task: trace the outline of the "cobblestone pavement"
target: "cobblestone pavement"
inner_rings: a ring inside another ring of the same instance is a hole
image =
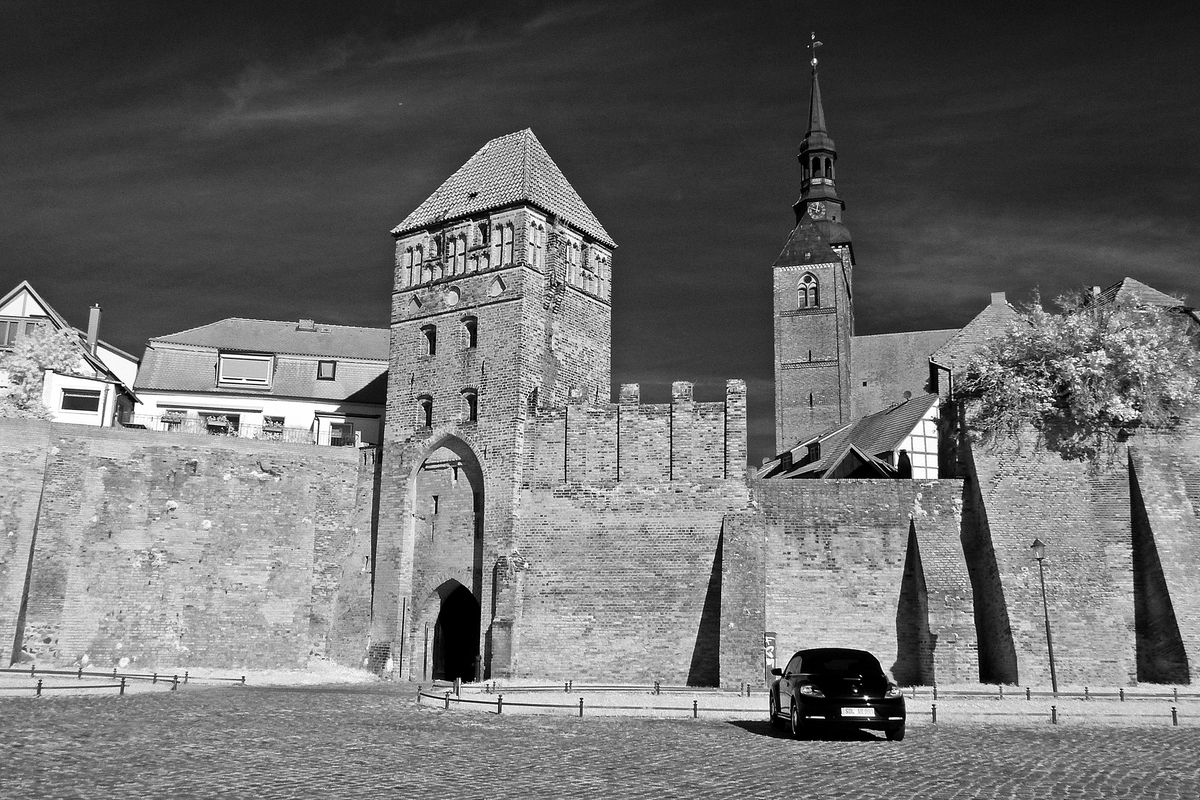
[[[373,685],[290,688],[208,688],[131,696],[0,700],[0,798],[360,798],[807,797],[838,798],[1192,798],[1200,796],[1200,728],[1127,729],[1118,727],[927,725],[911,728],[905,741],[894,744],[872,734],[855,734],[832,740],[794,741],[771,729],[763,713],[738,721],[616,719],[502,715],[415,706],[413,688]]]

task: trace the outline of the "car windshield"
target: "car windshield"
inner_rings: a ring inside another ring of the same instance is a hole
[[[874,659],[865,654],[845,653],[815,653],[804,656],[803,661],[804,672],[843,675],[871,675],[879,673],[880,669]]]

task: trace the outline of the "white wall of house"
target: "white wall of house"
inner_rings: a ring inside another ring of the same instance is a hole
[[[65,375],[47,369],[44,377],[42,398],[44,406],[51,412],[53,421],[104,427],[111,426],[116,415],[119,391],[113,383],[102,379]]]
[[[127,386],[133,387],[139,364],[138,360],[101,342],[97,342],[96,355],[104,365],[114,373]]]
[[[342,426],[340,431],[343,435],[350,432],[345,426],[352,425],[355,442],[359,444],[377,444],[381,443],[383,408],[376,405],[343,403],[244,395],[227,395],[188,393],[159,393],[140,389],[133,423],[159,430],[168,430],[171,425],[162,421],[163,415],[180,414],[191,423],[191,427],[202,426],[202,418],[212,415],[236,416],[238,429],[244,429],[244,435],[259,436],[269,419],[281,419],[285,429],[313,431],[316,444],[328,445],[335,436],[335,426]]]
[[[913,479],[935,479],[939,478],[938,465],[938,434],[937,430],[938,406],[935,402],[911,432],[900,444],[894,453],[893,464],[897,463],[898,456],[901,449],[907,450],[911,462]]]

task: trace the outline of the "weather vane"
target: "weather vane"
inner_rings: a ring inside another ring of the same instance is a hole
[[[812,55],[811,64],[815,72],[818,61],[816,53],[816,49],[822,45],[822,42],[816,40],[815,31],[811,35],[811,43],[808,48],[812,50]]]

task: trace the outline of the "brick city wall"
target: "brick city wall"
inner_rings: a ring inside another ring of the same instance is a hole
[[[312,653],[357,665],[365,651],[370,599],[371,523],[374,493],[374,461],[354,450],[7,420],[0,428],[0,446],[6,454],[21,452],[27,466],[18,477],[25,506],[38,497],[42,458],[46,459],[21,645],[41,663],[119,665],[140,669],[174,666],[270,667],[302,665]],[[14,588],[25,576],[7,562],[3,589],[6,642],[17,634],[10,621]],[[25,553],[4,554],[18,566]]]
[[[722,523],[727,512],[746,509],[748,495],[743,481],[654,483],[562,484],[551,487],[527,487],[521,497],[521,519],[516,533],[519,595],[513,638],[515,676],[560,680],[605,680],[649,683],[658,680],[671,684],[716,685],[722,680],[721,638],[729,623],[723,624],[721,547]]]
[[[1034,444],[1030,436],[1018,450],[976,450],[974,464],[1003,594],[993,599],[1004,604],[1015,650],[1016,674],[1005,676],[1006,681],[1045,687],[1050,685],[1047,649],[1038,565],[1029,548],[1035,537],[1046,543],[1045,579],[1059,685],[1125,685],[1136,680],[1129,476],[1123,455],[1093,473],[1082,463],[1068,462]]]
[[[820,646],[847,646],[869,649],[902,683],[972,682],[978,679],[972,591],[960,542],[962,481],[952,480],[924,481],[846,479],[842,480],[755,481],[751,483],[765,537],[765,626],[777,634],[779,666],[797,649]]]

